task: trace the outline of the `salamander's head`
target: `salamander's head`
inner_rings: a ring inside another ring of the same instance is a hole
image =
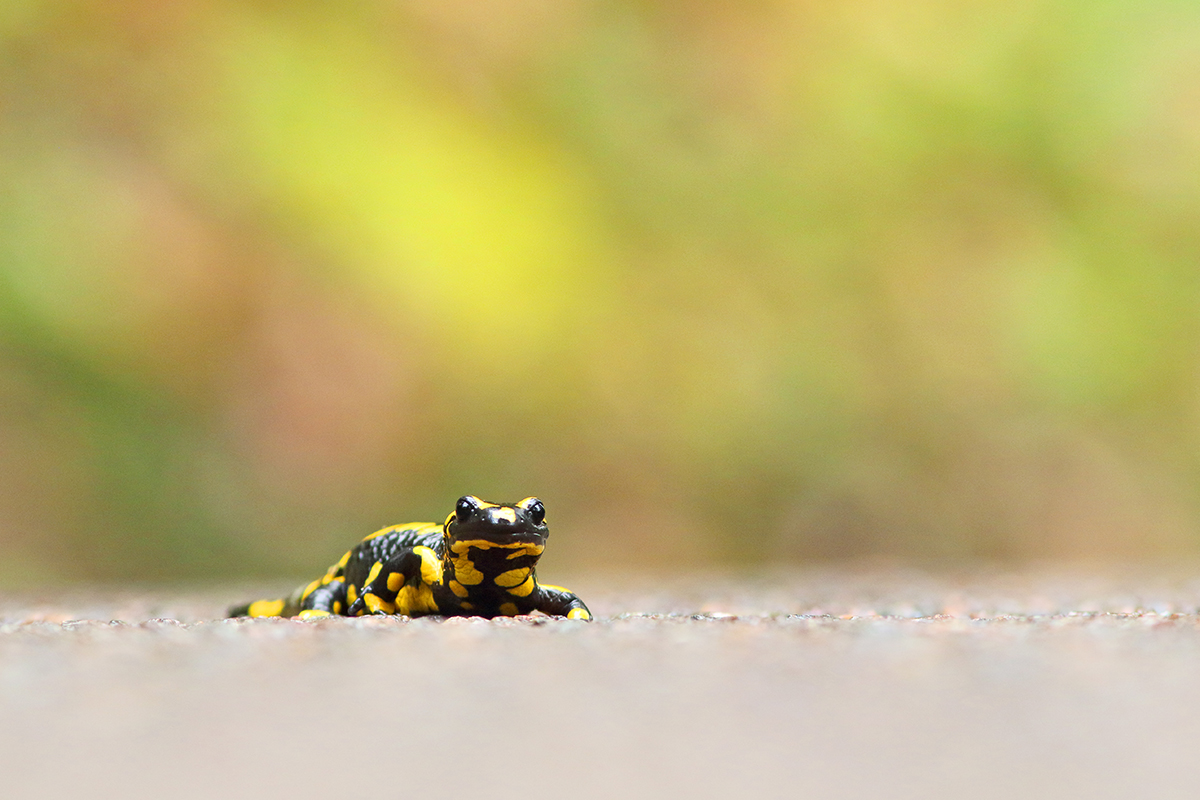
[[[477,497],[468,495],[458,499],[454,512],[447,518],[444,527],[446,537],[451,543],[476,541],[489,544],[493,547],[529,550],[529,555],[539,555],[548,535],[548,529],[545,523],[545,508],[541,501],[534,497],[528,497],[515,504],[500,504],[483,501]]]

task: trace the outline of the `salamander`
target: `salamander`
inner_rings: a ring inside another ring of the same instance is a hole
[[[310,618],[334,615],[353,616],[379,614],[499,617],[528,614],[536,611],[572,619],[591,620],[591,614],[581,598],[564,588],[539,583],[534,572],[548,536],[545,505],[534,496],[513,504],[492,503],[470,495],[461,497],[444,523],[413,523],[387,527],[368,536],[343,555],[323,576],[301,587],[286,598],[256,601],[230,609],[230,617],[289,617]]]

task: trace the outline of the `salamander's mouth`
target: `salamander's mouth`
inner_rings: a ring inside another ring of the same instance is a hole
[[[508,529],[485,525],[479,526],[466,526],[452,525],[449,531],[451,539],[456,541],[475,540],[483,540],[500,546],[509,545],[523,545],[527,544],[544,545],[546,537],[544,533],[534,530],[512,528]]]

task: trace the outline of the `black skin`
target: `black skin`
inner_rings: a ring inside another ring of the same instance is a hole
[[[543,503],[532,497],[515,504],[495,504],[464,495],[443,525],[417,524],[397,526],[372,534],[353,548],[320,579],[300,588],[287,600],[253,603],[231,609],[230,616],[300,616],[390,614],[497,617],[529,614],[537,611],[554,616],[592,619],[584,602],[568,590],[536,583],[536,566],[548,536]],[[372,579],[371,572],[378,564],[379,568]]]

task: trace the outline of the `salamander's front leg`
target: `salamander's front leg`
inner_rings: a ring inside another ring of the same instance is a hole
[[[562,587],[547,585],[538,586],[539,590],[536,602],[536,610],[554,616],[565,616],[570,619],[591,620],[592,616],[584,603],[578,596]]]
[[[395,600],[400,589],[420,574],[422,558],[411,550],[407,550],[394,556],[386,562],[377,562],[372,566],[362,587],[350,604],[346,613],[350,616],[358,616],[366,613],[375,614],[396,614]]]

